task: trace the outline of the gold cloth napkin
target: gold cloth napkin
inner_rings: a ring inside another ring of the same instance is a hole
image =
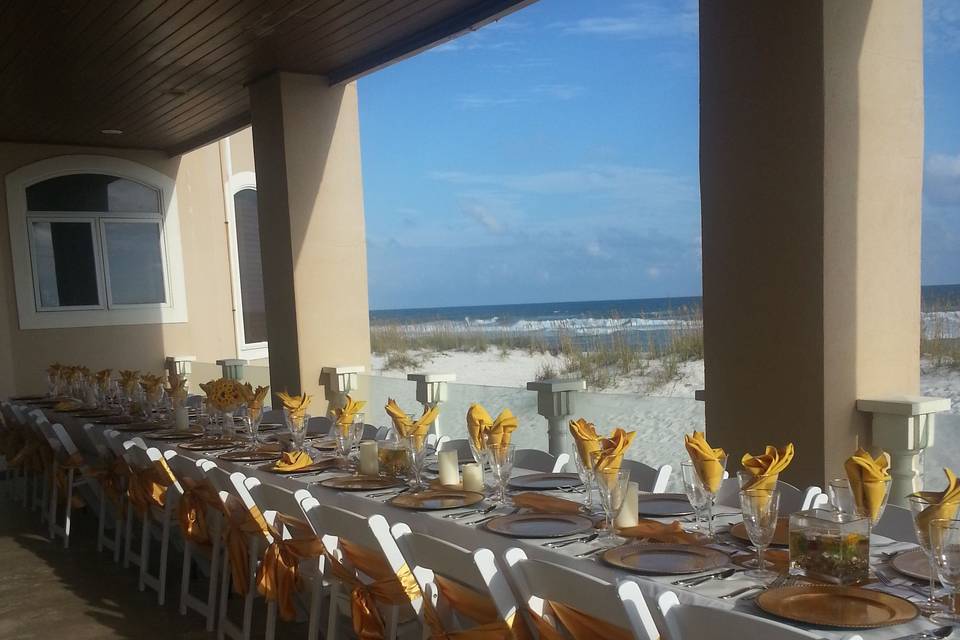
[[[388,399],[385,409],[390,416],[397,431],[403,437],[415,436],[417,447],[422,447],[428,433],[430,426],[437,418],[440,408],[436,406],[430,408],[424,407],[423,415],[418,419],[414,421],[405,413],[393,399]]]
[[[599,450],[595,455],[594,468],[603,471],[612,471],[619,470],[621,466],[623,457],[626,451],[636,434],[636,432],[627,432],[621,428],[616,428],[611,436],[603,439]]]
[[[676,521],[666,524],[647,519],[640,519],[636,525],[618,529],[619,535],[632,538],[640,538],[663,543],[674,544],[698,544],[702,539],[695,534],[684,531],[680,523]]]
[[[469,435],[477,450],[484,450],[488,440],[490,445],[509,445],[512,432],[518,427],[518,421],[509,409],[503,409],[494,420],[481,404],[472,404],[469,409],[466,418]]]
[[[928,535],[930,521],[938,519],[954,519],[960,506],[960,482],[950,468],[943,468],[948,480],[948,485],[942,492],[930,491],[923,491],[912,494],[908,497],[917,497],[930,504],[921,513],[916,515],[918,529]]]
[[[306,411],[312,401],[312,397],[305,393],[300,395],[292,396],[286,392],[278,392],[277,396],[280,401],[289,414],[291,419],[295,424],[302,421]]]
[[[292,471],[312,465],[314,461],[306,451],[296,451],[294,452],[283,452],[280,459],[275,463],[274,468],[277,470],[288,471]]]
[[[259,386],[254,389],[251,384],[248,382],[243,384],[243,393],[250,417],[254,420],[258,419],[262,415],[264,403],[270,387],[269,386]]]
[[[742,457],[741,463],[745,470],[754,477],[741,488],[746,489],[760,489],[772,491],[776,488],[779,474],[789,466],[794,456],[794,445],[790,443],[780,449],[770,445],[766,446],[764,454],[754,456],[748,453]]]
[[[512,499],[515,507],[518,507],[531,509],[535,511],[548,513],[581,514],[582,504],[564,499],[539,493],[531,492],[525,492],[514,495]]]
[[[597,432],[594,424],[588,422],[583,418],[569,421],[569,426],[570,432],[574,439],[581,462],[585,468],[589,468],[592,464],[592,457],[593,452],[599,451],[601,447],[601,439]]]
[[[344,407],[335,409],[336,419],[336,423],[342,432],[349,428],[353,421],[355,415],[364,408],[366,401],[353,400],[350,395],[346,395],[346,403]]]
[[[685,446],[701,481],[712,494],[718,491],[723,480],[724,466],[720,460],[727,456],[722,448],[714,448],[709,445],[703,433],[696,431],[691,435],[684,435]]]
[[[886,494],[887,486],[891,479],[889,472],[890,462],[890,455],[884,452],[874,458],[864,449],[860,448],[843,464],[856,506],[862,512],[870,515],[871,521],[876,522]]]

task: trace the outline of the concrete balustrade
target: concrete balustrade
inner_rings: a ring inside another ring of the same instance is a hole
[[[572,456],[573,450],[568,427],[568,422],[575,410],[575,397],[577,393],[586,389],[586,383],[582,380],[546,380],[528,382],[526,386],[528,390],[537,392],[538,413],[547,420],[548,428],[548,442],[549,452],[557,457],[561,452]]]
[[[192,363],[196,361],[196,357],[192,355],[174,355],[172,356],[167,356],[164,361],[164,366],[169,378],[176,376],[186,379],[185,387],[189,393],[189,380],[192,370]]]
[[[365,366],[354,365],[356,366],[331,366],[322,368],[319,383],[324,388],[324,394],[328,404],[327,415],[332,417],[334,410],[346,406],[346,396],[358,388],[359,375],[365,371]]]
[[[221,359],[216,361],[216,364],[221,366],[222,373],[222,377],[228,379],[242,381],[244,378],[244,369],[248,362],[247,360],[237,359]]]
[[[412,373],[407,375],[407,379],[416,383],[416,400],[424,405],[424,410],[434,407],[438,407],[449,398],[447,384],[456,380],[456,374],[420,373]],[[441,426],[441,417],[439,413],[431,428],[438,437],[444,435]]]

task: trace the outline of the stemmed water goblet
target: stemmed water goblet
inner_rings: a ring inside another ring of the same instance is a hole
[[[936,572],[942,584],[950,589],[950,605],[946,610],[937,612],[930,616],[934,623],[956,626],[960,626],[960,520],[935,519],[929,523],[929,536],[930,546]]]
[[[696,469],[691,461],[683,461],[681,464],[681,472],[684,489],[687,498],[694,510],[696,525],[696,529],[699,531],[703,528],[701,523],[704,516],[704,511],[709,504],[710,499],[705,490],[697,474]]]
[[[756,568],[745,574],[751,577],[763,580],[775,577],[776,573],[766,569],[763,557],[764,550],[770,545],[777,529],[779,509],[780,494],[778,490],[756,489],[744,489],[739,492],[744,525],[749,538],[757,550]],[[754,562],[750,561],[744,566],[752,566]]]
[[[624,502],[630,477],[629,471],[617,469],[595,469],[594,475],[605,517],[605,527],[600,535],[600,540],[609,544],[619,540],[615,533],[614,522]]]
[[[694,465],[697,475],[703,491],[707,499],[707,504],[708,536],[711,540],[715,538],[715,534],[713,512],[717,497],[717,492],[722,484],[722,480],[716,483],[717,487],[712,489],[710,480],[702,477],[700,471],[700,467]],[[719,466],[718,475],[722,478],[725,472],[727,461],[727,455],[717,457],[716,462]]]
[[[929,517],[925,515],[924,511],[932,506],[929,501],[919,496],[908,496],[908,501],[914,520],[914,526],[918,541],[928,559],[930,576],[929,583],[929,592],[927,600],[918,606],[924,615],[932,615],[942,612],[942,605],[936,598],[937,564],[931,543],[930,528],[932,523]]]
[[[496,500],[505,505],[508,504],[508,499],[507,488],[512,470],[515,452],[515,446],[510,444],[488,444],[486,451],[497,487],[497,495]]]
[[[362,438],[364,430],[364,413],[357,413],[353,416],[353,420],[350,427],[350,434],[351,438],[350,447],[350,456],[353,457],[359,458],[359,444]]]
[[[403,438],[404,447],[407,449],[410,463],[410,468],[413,482],[411,486],[414,491],[424,488],[424,484],[422,480],[422,476],[427,450],[424,438],[415,435],[411,435]]]
[[[283,413],[286,425],[290,431],[291,439],[296,451],[304,451],[304,442],[310,418],[308,414],[293,416],[287,408],[284,408]]]
[[[583,484],[585,493],[584,506],[587,512],[592,512],[594,507],[593,500],[594,474],[592,465],[590,461],[584,461],[578,449],[574,454],[574,458],[578,476]]]

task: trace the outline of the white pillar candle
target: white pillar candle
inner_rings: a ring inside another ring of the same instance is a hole
[[[467,491],[471,491],[483,493],[485,489],[484,482],[483,470],[481,465],[476,463],[469,463],[463,467],[463,489]]]
[[[440,485],[454,486],[460,484],[459,470],[458,466],[459,462],[459,455],[456,450],[440,451],[438,455],[439,477]]]
[[[379,474],[378,445],[376,441],[363,441],[359,443],[359,453],[360,475],[375,476]]]
[[[179,406],[174,409],[175,429],[179,431],[185,431],[189,429],[189,422],[188,411],[185,406]]]
[[[630,527],[638,524],[639,499],[639,484],[635,482],[629,482],[624,500],[620,511],[616,518],[614,523],[617,528]]]

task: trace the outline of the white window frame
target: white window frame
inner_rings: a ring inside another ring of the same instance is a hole
[[[263,341],[251,343],[246,343],[243,315],[239,259],[239,251],[237,237],[237,226],[235,206],[235,195],[241,191],[250,189],[257,191],[255,172],[243,171],[230,176],[227,191],[228,238],[231,270],[231,282],[234,305],[234,322],[236,333],[236,340],[238,355],[240,359],[252,360],[268,358],[268,341]]]
[[[187,323],[188,315],[175,181],[167,175],[135,162],[115,157],[91,155],[71,155],[51,158],[22,167],[6,176],[8,222],[20,329],[46,329],[137,324]],[[94,219],[94,239],[101,307],[96,308],[61,307],[41,309],[33,252],[31,222],[45,220],[62,221],[71,219],[70,212],[28,212],[26,190],[29,186],[57,176],[88,173],[110,175],[131,180],[158,191],[160,198],[160,218],[154,214],[110,212],[105,216],[95,212],[77,212],[75,221]],[[164,269],[166,303],[110,306],[109,274],[102,251],[103,223],[96,219],[105,219],[109,222],[142,219],[158,220],[161,232],[161,253]]]

